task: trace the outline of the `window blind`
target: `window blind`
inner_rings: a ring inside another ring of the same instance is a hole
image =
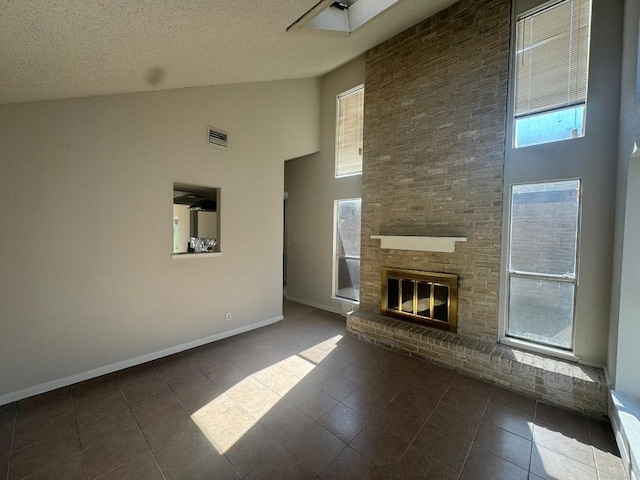
[[[362,172],[363,127],[363,116],[364,88],[360,87],[337,97],[336,167],[335,176],[337,177],[355,174]]]
[[[585,103],[587,94],[591,0],[564,0],[534,13],[522,17],[517,21],[516,86],[515,116],[517,117]]]

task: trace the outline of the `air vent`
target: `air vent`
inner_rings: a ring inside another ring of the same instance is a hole
[[[225,149],[228,148],[228,133],[221,130],[213,127],[208,127],[208,141],[207,139],[208,144],[214,146]]]

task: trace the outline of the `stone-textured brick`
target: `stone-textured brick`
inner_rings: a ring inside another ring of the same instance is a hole
[[[452,273],[459,275],[458,333],[481,340],[497,339],[498,328],[498,288],[501,236],[502,177],[504,159],[505,120],[508,65],[510,0],[463,0],[370,50],[366,58],[362,223],[361,276],[361,309],[378,312],[380,304],[380,270],[383,266]],[[437,253],[384,250],[369,236],[378,234],[440,236],[466,236],[469,242],[457,246],[455,253]]]
[[[366,58],[363,177],[362,182],[362,229],[360,310],[347,316],[347,331],[363,339],[563,407],[596,416],[607,412],[607,383],[601,370],[498,345],[498,297],[501,248],[503,179],[510,21],[510,0],[463,0],[368,51]],[[458,298],[458,335],[379,315],[382,266],[458,274],[459,279]],[[379,241],[369,237],[381,235],[462,236],[469,240],[456,246],[454,254],[380,249]],[[540,249],[539,255],[555,265],[568,254],[551,246]],[[557,205],[541,204],[536,207],[557,211]],[[526,231],[523,238],[534,234]]]
[[[608,389],[603,370],[526,352],[502,345],[497,345],[487,342],[469,340],[453,334],[363,311],[356,311],[347,315],[347,332],[378,345],[393,349],[409,355],[428,360],[436,364],[524,394],[537,399],[595,417],[607,413]]]

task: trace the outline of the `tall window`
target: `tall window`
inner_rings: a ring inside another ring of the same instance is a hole
[[[581,137],[585,135],[585,123],[588,77],[591,0],[562,0],[520,17],[516,25],[515,94],[515,147],[519,147]]]
[[[358,174],[362,173],[363,135],[363,121],[364,87],[360,86],[338,95],[337,100],[336,154],[335,178],[340,177]]]
[[[573,330],[574,306],[577,272],[577,255],[580,202],[580,180],[567,180],[541,183],[514,185],[511,190],[511,206],[509,248],[507,336],[568,350],[573,349]]]
[[[359,301],[360,283],[360,265],[361,199],[349,199],[347,200],[336,200],[335,205],[335,252],[334,275],[334,296],[353,301]]]

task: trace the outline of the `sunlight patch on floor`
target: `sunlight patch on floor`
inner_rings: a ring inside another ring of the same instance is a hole
[[[209,439],[219,453],[224,454],[241,438],[290,391],[320,363],[330,355],[343,336],[337,335],[247,376],[197,410],[191,417],[199,428]]]

